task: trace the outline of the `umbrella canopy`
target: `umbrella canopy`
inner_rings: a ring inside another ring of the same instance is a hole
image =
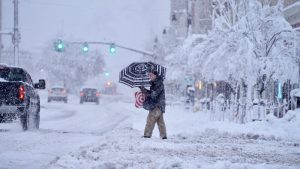
[[[160,65],[156,64],[152,62],[135,62],[133,63],[132,63],[121,71],[119,75],[119,82],[127,85],[131,87],[148,86],[150,86],[150,80],[148,74],[149,71],[157,70],[159,76],[161,76],[164,80],[166,72],[166,68]]]

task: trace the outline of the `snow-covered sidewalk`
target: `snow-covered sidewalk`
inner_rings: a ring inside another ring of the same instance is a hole
[[[122,168],[154,168],[166,169],[169,168],[186,168],[191,169],[195,168],[240,169],[240,168],[247,169],[300,168],[300,133],[298,129],[300,128],[300,111],[296,112],[290,112],[288,117],[281,119],[277,119],[270,117],[268,122],[254,122],[246,124],[238,124],[230,122],[225,122],[209,121],[209,114],[202,112],[194,113],[184,109],[179,106],[168,107],[165,117],[168,134],[168,140],[161,140],[156,127],[152,138],[149,139],[141,138],[143,131],[147,113],[141,109],[134,109],[131,104],[120,101],[113,103],[119,106],[114,111],[118,109],[131,117],[123,125],[104,135],[92,145],[82,147],[78,150],[65,155],[51,162],[47,167],[51,169],[62,168],[99,168],[103,169]]]
[[[299,168],[300,162],[299,142],[290,142],[272,137],[265,137],[257,135],[243,134],[237,135],[233,135],[229,133],[221,133],[215,130],[208,130],[200,135],[191,135],[189,136],[177,135],[167,140],[162,140],[157,138],[149,139],[140,138],[140,132],[130,128],[125,129],[123,128],[104,136],[101,140],[90,146],[82,147],[77,151],[64,156],[50,164],[50,169],[63,168],[95,168],[108,169],[117,168],[157,168],[161,169],[174,168],[186,168],[190,169],[195,168],[258,168]]]

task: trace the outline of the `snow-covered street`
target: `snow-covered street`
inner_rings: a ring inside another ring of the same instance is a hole
[[[257,122],[244,125],[226,122],[208,121],[209,115],[203,112],[191,112],[178,105],[169,106],[165,115],[168,135],[168,140],[161,140],[156,127],[152,138],[148,139],[142,138],[147,112],[142,109],[135,109],[133,103],[133,98],[129,96],[101,96],[100,105],[89,103],[80,105],[77,96],[72,96],[68,104],[58,102],[46,103],[46,93],[42,94],[41,126],[39,131],[22,132],[19,123],[7,124],[1,124],[0,141],[0,169],[31,168],[81,168],[299,168],[300,164],[299,131],[288,128],[299,126],[299,119],[291,124],[278,121],[271,122]]]
[[[98,0],[0,0],[0,169],[300,169],[300,0]]]
[[[117,111],[111,111],[109,106],[105,106],[105,98],[100,105],[89,103],[80,106],[78,98],[71,99],[70,104],[65,104],[61,102],[46,103],[46,95],[43,95],[42,103],[41,118],[40,130],[36,131],[23,132],[18,121],[12,124],[1,124],[0,140],[0,168],[40,168],[54,159],[59,156],[76,149],[81,145],[85,145],[95,140],[99,139],[102,134],[112,130],[126,119],[127,116]]]

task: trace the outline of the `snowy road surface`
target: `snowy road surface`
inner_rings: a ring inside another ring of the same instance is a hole
[[[40,130],[36,131],[22,132],[19,122],[11,124],[1,124],[0,139],[0,168],[21,168],[25,169],[42,168],[45,164],[49,163],[55,158],[78,148],[100,138],[101,135],[112,130],[128,117],[127,116],[117,111],[112,111],[110,106],[105,106],[110,100],[106,99],[98,105],[91,103],[80,105],[78,98],[75,97],[70,99],[70,103],[66,104],[59,102],[45,103],[46,98],[42,100],[42,104]]]
[[[289,123],[273,121],[269,122],[259,122],[243,125],[225,122],[213,122],[208,120],[209,116],[205,112],[192,113],[179,106],[168,106],[165,117],[168,135],[168,140],[161,140],[156,127],[151,139],[141,138],[143,131],[147,114],[144,110],[134,108],[132,99],[124,96],[102,96],[99,106],[92,103],[80,105],[78,97],[72,96],[68,104],[56,102],[50,103],[45,103],[45,95],[42,94],[41,129],[37,131],[22,132],[18,123],[0,125],[0,168],[18,169],[61,168],[98,168],[102,169],[123,168],[159,168],[163,169],[172,168],[215,168],[220,169],[231,168],[235,169],[264,168],[300,168],[299,130],[287,130],[295,126],[299,128],[299,115],[294,123]]]

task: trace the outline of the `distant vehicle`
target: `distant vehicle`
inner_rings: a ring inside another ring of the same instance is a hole
[[[104,94],[108,94],[109,96],[109,94],[113,95],[116,94],[117,90],[117,85],[114,83],[110,81],[108,81],[104,84],[103,93]]]
[[[20,118],[20,120],[23,130],[27,130],[29,128],[38,129],[40,122],[40,98],[37,91],[34,89],[45,89],[45,80],[39,80],[39,83],[33,83],[31,77],[24,69],[16,67],[12,67],[5,65],[0,65],[0,123],[10,122],[16,119]]]
[[[51,87],[53,88],[49,89],[48,94],[48,102],[50,102],[54,100],[55,101],[64,101],[64,103],[67,103],[68,101],[68,94],[66,88],[57,86],[55,87]]]
[[[100,93],[97,89],[93,88],[83,88],[80,92],[80,104],[83,104],[85,102],[96,102],[94,103],[99,104],[99,101]]]

